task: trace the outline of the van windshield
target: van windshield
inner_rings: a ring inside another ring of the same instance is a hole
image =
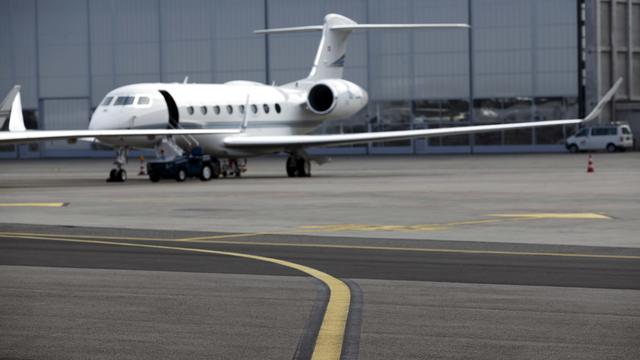
[[[574,135],[577,137],[583,137],[587,136],[589,128],[583,128]]]
[[[624,127],[622,127],[621,130],[622,130],[622,134],[628,135],[631,134],[630,130],[628,128]]]

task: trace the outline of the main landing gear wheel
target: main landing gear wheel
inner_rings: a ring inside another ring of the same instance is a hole
[[[289,177],[311,177],[311,164],[309,160],[301,157],[295,157],[291,156],[287,159],[286,166],[286,172]]]

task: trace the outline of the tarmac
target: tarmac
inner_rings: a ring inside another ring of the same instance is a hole
[[[249,170],[243,177],[180,183],[166,179],[155,185],[137,174],[138,163],[128,165],[130,181],[123,184],[105,183],[110,162],[102,160],[1,160],[0,166],[0,358],[135,359],[178,358],[335,359],[465,359],[565,359],[640,358],[640,185],[640,154],[636,153],[594,154],[596,173],[586,174],[586,154],[565,154],[338,158],[322,167],[314,166],[312,178],[286,178],[283,158],[249,159]]]

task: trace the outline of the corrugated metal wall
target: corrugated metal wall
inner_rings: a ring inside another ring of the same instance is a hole
[[[369,117],[376,111],[376,102],[403,101],[407,103],[413,100],[469,100],[472,70],[474,98],[528,97],[577,97],[577,21],[576,0],[334,0],[312,1],[288,0],[45,0],[0,0],[0,64],[0,92],[5,93],[15,83],[23,84],[23,101],[25,108],[36,109],[40,101],[53,98],[90,98],[90,106],[96,106],[106,92],[118,86],[135,82],[182,81],[186,75],[193,82],[221,82],[238,79],[283,83],[305,77],[309,72],[319,40],[319,33],[308,33],[264,36],[251,33],[257,28],[320,24],[326,12],[340,13],[360,22],[468,22],[470,13],[474,26],[472,34],[473,68],[469,63],[469,34],[463,30],[355,32],[350,38],[345,77],[367,88],[372,100]]]

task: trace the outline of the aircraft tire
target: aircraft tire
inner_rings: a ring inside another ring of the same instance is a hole
[[[290,177],[296,177],[297,173],[297,162],[295,158],[291,156],[290,155],[287,159],[286,164],[286,172],[289,178]]]
[[[296,168],[297,176],[300,177],[310,177],[311,175],[311,162],[303,158],[299,158],[296,162]]]
[[[122,169],[118,170],[117,171],[117,176],[116,180],[119,182],[126,182],[127,180],[128,179],[126,170]]]

